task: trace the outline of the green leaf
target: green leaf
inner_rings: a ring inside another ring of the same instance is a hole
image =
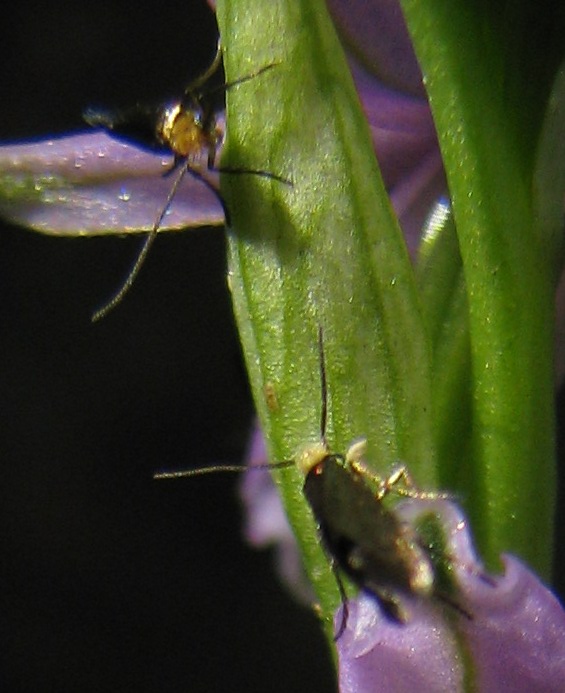
[[[472,392],[471,361],[467,296],[458,241],[451,208],[447,201],[439,201],[424,228],[420,245],[417,266],[417,280],[433,355],[432,369],[433,375],[432,382],[434,421],[440,487],[459,494],[464,500],[469,494],[473,477],[470,471],[472,435]]]
[[[321,399],[317,326],[323,326],[329,401],[328,441],[333,450],[343,451],[353,439],[366,435],[369,445],[366,463],[383,476],[402,458],[420,485],[433,488],[436,478],[431,414],[430,355],[409,258],[375,161],[371,138],[338,40],[322,0],[252,0],[242,3],[225,1],[217,3],[228,82],[253,73],[271,63],[277,66],[227,91],[228,136],[223,165],[264,170],[292,179],[292,187],[261,176],[222,176],[222,188],[233,219],[229,238],[229,283],[257,408],[272,460],[292,459],[303,445],[319,440]],[[280,473],[284,503],[303,550],[305,563],[316,589],[327,625],[340,596],[320,546],[314,522],[302,494],[302,479],[296,469]],[[264,399],[267,386],[271,410]]]
[[[552,531],[555,491],[553,386],[553,298],[556,261],[540,234],[532,194],[533,167],[543,108],[557,54],[553,44],[544,53],[535,42],[550,25],[547,14],[537,12],[532,3],[484,3],[402,0],[402,5],[422,68],[438,133],[451,196],[463,264],[469,310],[473,399],[472,470],[467,503],[480,549],[490,565],[496,565],[501,551],[517,552],[544,576],[549,574],[552,552]]]

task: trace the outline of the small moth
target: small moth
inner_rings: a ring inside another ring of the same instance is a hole
[[[366,439],[355,441],[344,454],[331,452],[326,439],[327,411],[327,389],[322,328],[319,333],[320,372],[322,395],[320,441],[307,447],[296,459],[247,467],[239,465],[219,466],[154,474],[157,479],[187,477],[223,471],[252,472],[257,469],[280,469],[296,465],[304,475],[303,492],[317,524],[323,546],[327,554],[337,582],[343,605],[342,621],[335,635],[337,641],[347,626],[347,595],[340,575],[344,574],[358,587],[374,595],[386,616],[402,624],[407,618],[401,603],[402,594],[426,598],[437,597],[448,603],[465,616],[470,616],[447,595],[438,591],[434,561],[429,548],[416,528],[403,520],[384,500],[391,493],[411,498],[428,500],[446,498],[446,494],[422,491],[415,488],[405,467],[400,467],[385,479],[375,476],[363,465],[362,460],[366,447]]]
[[[164,151],[173,154],[173,161],[165,176],[177,173],[164,204],[158,212],[151,230],[146,237],[137,257],[125,280],[109,301],[94,313],[91,319],[95,322],[103,318],[120,303],[133,284],[145,260],[184,177],[187,173],[198,180],[212,192],[221,204],[227,225],[229,225],[229,211],[216,185],[206,177],[206,171],[233,174],[250,174],[272,179],[291,186],[290,180],[266,171],[251,169],[216,166],[216,158],[224,137],[224,129],[219,125],[218,112],[214,108],[210,99],[211,94],[220,91],[224,92],[256,77],[274,67],[277,63],[271,63],[246,76],[213,88],[206,89],[206,84],[219,67],[223,58],[219,40],[216,54],[211,64],[203,73],[187,86],[181,98],[152,106],[137,105],[131,108],[113,111],[91,107],[84,112],[84,119],[90,126],[104,129],[113,137],[137,144],[139,147],[153,151]]]

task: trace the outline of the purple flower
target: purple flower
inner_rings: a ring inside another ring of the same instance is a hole
[[[173,161],[171,156],[149,153],[133,145],[124,143],[99,131],[25,144],[0,146],[0,213],[9,220],[45,233],[75,235],[142,232],[150,230],[164,205],[172,184],[171,178],[164,176]],[[422,225],[432,205],[445,190],[445,181],[431,114],[421,86],[420,74],[396,2],[380,3],[356,2],[357,10],[352,12],[349,5],[335,1],[330,5],[347,36],[358,36],[362,27],[364,33],[356,55],[362,62],[350,60],[358,89],[371,129],[383,176],[412,254],[416,249]],[[161,231],[223,223],[222,208],[210,191],[187,175],[160,227]],[[386,28],[386,40],[375,42],[372,34],[373,20]],[[371,67],[382,80],[367,71],[362,65]],[[201,168],[205,170],[205,161],[199,161]],[[221,117],[218,124],[223,128],[224,122]]]
[[[463,690],[464,677],[472,676],[479,691],[559,691],[565,676],[565,613],[555,597],[526,566],[512,556],[503,556],[504,575],[494,577],[486,576],[475,555],[466,519],[456,505],[442,500],[426,501],[417,499],[399,503],[394,510],[402,519],[416,527],[419,520],[431,513],[437,517],[446,539],[447,556],[456,576],[457,594],[452,598],[471,618],[466,617],[438,599],[425,599],[399,595],[408,615],[406,624],[395,623],[384,615],[373,595],[362,592],[348,603],[347,627],[337,642],[340,692],[423,690],[433,692]],[[268,473],[260,471],[244,475],[240,491],[247,511],[245,535],[252,545],[259,547],[274,544],[278,547],[277,563],[283,580],[303,602],[313,600],[298,559],[298,552],[278,495]],[[264,464],[268,461],[262,435],[258,426],[253,434],[248,452],[248,465]],[[465,672],[463,651],[469,653],[474,670]],[[336,633],[343,619],[341,606],[334,618]]]
[[[391,201],[400,222],[410,254],[414,258],[419,241],[423,224],[432,206],[446,192],[446,183],[433,122],[427,101],[420,97],[395,91],[380,82],[351,58],[350,62],[355,81],[371,131],[375,149],[385,184],[390,195]]]
[[[407,31],[398,0],[330,0],[328,5],[347,47],[351,49],[350,63],[357,88],[372,133],[375,149],[385,184],[389,192],[411,255],[415,256],[423,224],[432,206],[446,191],[446,183],[433,121],[422,83],[422,76]]]
[[[165,176],[173,161],[171,155],[155,154],[118,140],[100,131],[90,131],[86,133],[25,144],[0,146],[0,213],[11,221],[43,232],[58,235],[75,235],[138,232],[149,231],[166,202],[174,177]],[[159,228],[166,230],[224,223],[220,204],[211,191],[187,174]],[[210,174],[211,180],[217,180],[216,174]]]
[[[403,17],[399,0],[328,0],[328,6],[346,46],[381,82],[401,92],[418,96],[425,100],[425,91],[423,86],[421,73]]]
[[[258,470],[245,475],[240,485],[240,494],[245,512],[244,535],[247,541],[256,548],[275,547],[278,570],[283,583],[300,601],[308,604],[313,602],[315,597],[314,593],[303,568],[295,537],[289,525],[277,490],[270,474],[267,470]],[[247,464],[251,467],[268,462],[264,438],[260,429],[256,426],[250,439],[246,456]]]
[[[472,549],[464,518],[453,504],[415,500],[395,508],[407,522],[431,507],[439,516],[449,538],[450,556],[457,577],[458,597],[471,619],[450,611],[436,600],[401,597],[411,616],[403,626],[386,619],[373,596],[362,593],[350,603],[346,630],[338,642],[340,691],[462,690],[471,680],[480,691],[562,691],[565,678],[565,615],[559,602],[534,574],[512,556],[503,557],[504,575],[487,581]],[[447,190],[430,110],[423,94],[421,79],[397,1],[330,0],[329,4],[347,44],[355,57],[349,59],[360,97],[369,122],[379,163],[413,258],[423,223],[433,203]],[[282,526],[268,528],[271,541],[287,532],[275,495],[269,495],[269,504]],[[268,462],[258,429],[253,434],[260,461]],[[257,516],[246,521],[254,534],[261,534]],[[249,498],[248,485],[255,484],[252,474],[243,479],[244,496]],[[335,616],[336,631],[343,618],[339,609]],[[266,508],[255,495],[254,506]],[[465,661],[475,668],[472,672],[464,668]],[[380,27],[377,41],[374,28]]]
[[[417,601],[406,597],[411,614],[408,624],[399,625],[386,620],[372,595],[364,594],[349,602],[349,616],[346,630],[338,642],[340,691],[453,691],[463,690],[463,681],[473,680],[476,690],[488,692],[562,691],[565,678],[565,613],[557,600],[523,564],[511,556],[503,557],[504,575],[487,581],[473,553],[465,518],[453,504],[443,501],[414,500],[398,505],[395,512],[411,524],[420,516],[431,511],[438,515],[448,541],[449,556],[457,576],[458,592],[457,599],[471,615],[470,620],[456,613],[446,615],[447,605],[440,609],[434,601]],[[465,662],[470,662],[473,671],[465,671]],[[336,615],[336,624],[341,620],[341,608]]]

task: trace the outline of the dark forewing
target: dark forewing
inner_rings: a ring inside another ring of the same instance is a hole
[[[410,590],[410,558],[404,550],[405,525],[397,518],[393,511],[387,509],[366,482],[362,475],[346,467],[342,459],[329,455],[321,464],[323,469],[312,470],[305,479],[304,492],[317,520],[326,549],[336,562],[339,568],[361,587],[371,589],[376,585],[389,586],[403,590]]]

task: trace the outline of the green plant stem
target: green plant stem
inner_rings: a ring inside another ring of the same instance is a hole
[[[456,0],[450,2],[405,0],[401,2],[424,74],[439,137],[453,205],[467,290],[471,348],[473,399],[472,465],[474,497],[467,502],[478,544],[489,565],[494,567],[502,550],[519,554],[544,576],[549,576],[552,554],[552,529],[555,491],[552,345],[553,323],[554,259],[545,239],[537,232],[531,192],[532,143],[524,136],[528,126],[533,135],[532,118],[520,120],[516,105],[519,96],[509,46],[501,38],[489,6]]]
[[[332,450],[343,451],[352,440],[365,435],[369,443],[367,464],[385,476],[399,459],[405,460],[420,485],[433,487],[436,480],[431,412],[430,357],[411,267],[403,240],[379,174],[368,129],[338,40],[322,0],[248,0],[244,2],[218,2],[227,78],[232,81],[274,62],[275,67],[227,92],[228,136],[223,164],[264,170],[293,179],[293,187],[259,176],[222,176],[222,186],[231,214],[232,228],[229,234],[229,282],[253,392],[271,460],[293,459],[300,447],[319,439],[321,401],[317,325],[323,326],[328,380],[328,440]],[[333,633],[331,616],[340,598],[302,492],[303,480],[297,470],[279,473],[284,501],[303,552],[305,564],[316,590],[330,639]],[[264,388],[269,391],[269,409]]]

